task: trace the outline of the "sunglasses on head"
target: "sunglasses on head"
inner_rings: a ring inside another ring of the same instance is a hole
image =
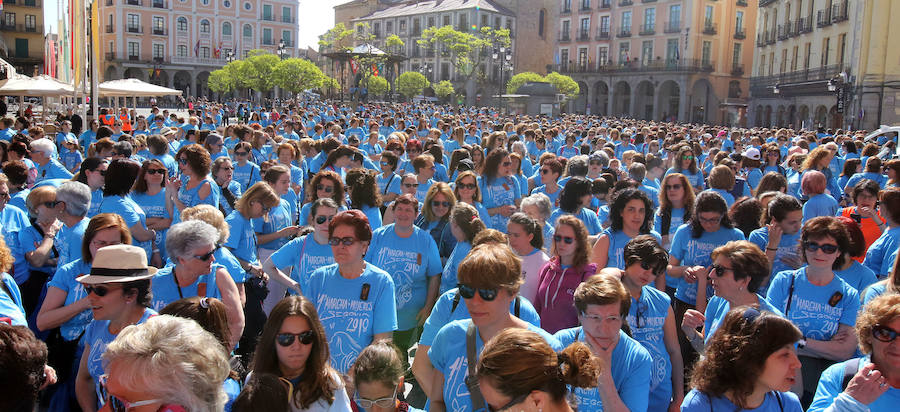
[[[315,222],[318,224],[322,224],[329,220],[329,222],[332,220],[334,216],[330,216],[320,215],[315,217]]]
[[[877,324],[872,327],[872,336],[879,341],[888,343],[894,341],[898,336],[899,332],[892,329],[886,326]]]
[[[437,207],[441,206],[447,208],[451,207],[450,206],[450,202],[446,201],[440,201],[434,200],[431,202],[432,206],[433,207]]]
[[[331,193],[334,191],[334,187],[332,186],[327,186],[320,184],[319,183],[316,187],[317,190],[319,190],[323,191],[327,193]]]
[[[158,175],[163,175],[168,171],[165,169],[148,169],[146,172],[146,174],[151,175],[160,174]]]
[[[476,184],[468,183],[470,184],[461,183],[457,185],[459,189],[464,189],[473,190],[477,188]]]
[[[805,249],[810,252],[814,252],[821,249],[823,253],[829,254],[833,254],[837,252],[839,248],[837,245],[829,244],[820,244],[813,242],[808,241],[803,243]]]
[[[572,237],[566,237],[559,235],[554,235],[553,240],[556,242],[564,241],[567,244],[571,244],[576,240]]]
[[[351,237],[337,238],[339,237],[333,237],[329,239],[328,243],[332,246],[337,246],[341,244],[345,246],[350,246],[354,244],[357,240],[355,238]]]
[[[710,273],[714,273],[717,277],[721,277],[724,276],[725,272],[728,271],[733,271],[733,268],[729,268],[721,265],[716,264],[712,264],[712,269]]]
[[[113,290],[115,290],[106,286],[98,285],[85,285],[84,288],[88,295],[89,294],[93,293],[99,297],[103,297]]]
[[[296,337],[301,344],[308,345],[314,342],[315,334],[312,330],[310,330],[296,334],[288,333],[281,333],[276,335],[276,342],[281,346],[286,347],[291,346],[294,342]]]
[[[461,283],[457,285],[460,296],[465,299],[473,299],[475,295],[476,291],[483,301],[492,301],[496,298],[498,293],[498,289],[478,289]]]

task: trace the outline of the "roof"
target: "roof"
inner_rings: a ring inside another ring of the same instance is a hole
[[[477,8],[481,10],[497,13],[509,16],[515,16],[513,12],[489,0],[427,0],[423,1],[412,1],[391,6],[385,9],[376,11],[366,16],[361,17],[353,20],[367,20],[389,18],[445,12]]]
[[[527,82],[519,87],[516,93],[519,94],[524,94],[534,96],[554,96],[558,93],[556,88],[550,83],[546,82]]]

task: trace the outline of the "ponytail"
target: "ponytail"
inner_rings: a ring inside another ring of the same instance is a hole
[[[570,385],[574,387],[591,388],[596,386],[603,367],[602,360],[594,356],[588,346],[582,342],[575,342],[567,347],[557,355],[557,366],[561,379],[566,385]]]

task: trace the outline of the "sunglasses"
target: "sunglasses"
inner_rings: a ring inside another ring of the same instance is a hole
[[[682,185],[680,184],[675,184],[671,185],[665,185],[665,189],[668,190],[678,190],[682,189]]]
[[[333,237],[328,240],[329,245],[334,246],[340,246],[338,245],[342,244],[345,246],[351,246],[358,240],[352,237],[345,237],[343,238]]]
[[[3,192],[5,193],[0,193],[0,199],[9,200],[11,197],[9,193],[10,192]]]
[[[872,328],[872,336],[879,341],[888,343],[894,341],[900,333],[886,326],[876,324]]]
[[[395,385],[394,392],[391,397],[387,397],[371,400],[360,398],[358,393],[358,391],[354,397],[356,404],[360,407],[367,410],[371,409],[375,406],[382,408],[390,408],[394,407],[397,395],[397,388]]]
[[[543,174],[547,174],[551,173],[551,170],[547,169],[540,169],[540,173]]]
[[[457,185],[459,189],[465,189],[472,190],[476,189],[477,185],[475,184],[465,184],[461,183]]]
[[[158,175],[163,175],[168,171],[165,169],[148,169],[146,172],[146,174],[151,175],[160,174]]]
[[[111,411],[116,412],[126,412],[138,407],[150,405],[162,402],[162,399],[153,399],[135,402],[128,402],[108,393],[107,387],[108,375],[100,375],[101,392],[105,395],[106,403]]]
[[[310,330],[296,334],[286,333],[281,333],[276,335],[276,341],[280,346],[287,347],[291,346],[294,342],[296,337],[301,344],[308,345],[314,342],[315,334],[312,330]]]
[[[192,256],[193,258],[206,262],[210,260],[218,249],[219,249],[219,246],[216,246],[209,252],[202,255],[196,255]]]
[[[567,244],[571,244],[576,240],[572,237],[566,237],[559,235],[554,235],[553,240],[556,242],[564,241]]]
[[[93,293],[99,297],[103,297],[107,295],[110,291],[116,290],[105,286],[85,285],[84,288],[88,295],[89,294]]]
[[[243,151],[235,151],[234,154],[236,156],[245,156],[249,154],[249,152]]]
[[[320,215],[315,217],[315,220],[316,224],[322,224],[329,220],[329,222],[333,219],[334,215],[330,216]]]
[[[476,291],[483,301],[493,301],[497,297],[498,293],[498,289],[478,289],[461,283],[457,285],[460,296],[465,299],[473,299],[475,295]]]
[[[655,273],[657,273],[661,271],[659,267],[651,265],[650,263],[641,261],[643,262],[640,262],[640,267],[644,270],[651,270]]]
[[[726,271],[733,271],[733,268],[729,268],[721,265],[716,264],[712,264],[712,269],[710,273],[715,273],[716,277],[723,277]]]
[[[180,158],[177,160],[179,164],[184,165],[186,165],[188,162],[189,161],[185,158]]]
[[[420,185],[418,183],[414,183],[412,184],[408,183],[404,183],[404,187],[409,188],[416,188]]]
[[[446,201],[438,201],[434,200],[431,202],[432,206],[433,207],[437,207],[441,206],[445,208],[449,208],[450,206],[450,202]]]
[[[316,189],[319,190],[323,191],[326,193],[331,193],[334,191],[334,187],[332,186],[327,186],[320,184],[316,186]]]
[[[839,249],[837,245],[829,244],[820,244],[813,242],[808,241],[803,243],[804,248],[810,252],[814,252],[821,249],[823,253],[832,254],[836,253]]]
[[[690,160],[694,158],[694,156],[681,156],[681,160]]]
[[[41,204],[47,208],[51,208],[51,209],[55,207],[59,204],[63,202],[61,201],[47,201],[49,202],[44,202]]]
[[[520,395],[514,398],[510,401],[504,405],[498,408],[495,408],[489,405],[487,408],[489,412],[498,412],[507,410],[518,404],[523,402],[527,397],[531,393],[525,393],[527,394]]]

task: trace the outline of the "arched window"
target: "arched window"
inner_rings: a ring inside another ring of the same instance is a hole
[[[243,37],[248,38],[252,38],[253,36],[253,29],[251,25],[246,23],[243,27]]]
[[[208,20],[205,19],[200,21],[200,32],[203,33],[209,33],[210,31],[210,24]]]
[[[177,30],[180,31],[187,31],[188,29],[188,20],[184,17],[179,17],[177,20]]]
[[[230,23],[231,22],[224,22],[222,26],[222,35],[227,36],[231,36],[232,34],[232,27]]]

